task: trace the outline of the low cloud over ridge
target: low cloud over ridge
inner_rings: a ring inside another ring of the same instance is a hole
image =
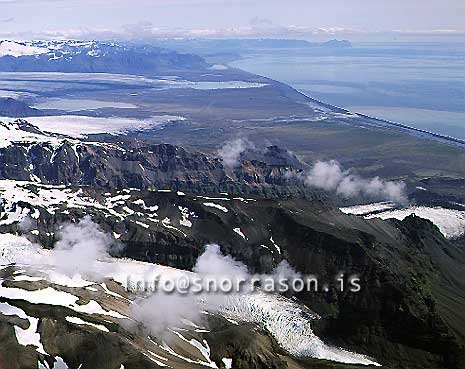
[[[407,203],[406,187],[404,182],[398,181],[387,181],[383,180],[378,177],[374,177],[370,179],[363,178],[357,175],[351,174],[349,170],[343,170],[337,161],[332,160],[327,162],[323,161],[316,162],[310,171],[305,175],[304,180],[305,184],[310,186],[328,191],[334,191],[339,195],[346,198],[351,198],[361,196],[392,201],[401,204]]]

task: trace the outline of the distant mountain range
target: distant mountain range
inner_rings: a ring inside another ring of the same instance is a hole
[[[206,39],[162,39],[154,41],[154,45],[175,50],[179,52],[188,52],[200,55],[209,59],[214,59],[220,55],[227,60],[229,59],[233,60],[240,57],[241,54],[270,49],[308,49],[306,48],[319,49],[349,48],[353,45],[347,40],[338,40],[334,39],[329,41],[320,43],[303,40],[281,39],[228,39],[224,40]]]
[[[114,43],[91,41],[29,41],[25,42],[11,41],[0,41],[0,72],[71,72],[94,73],[153,74],[172,70],[195,69],[207,68],[208,64],[199,56],[188,54],[182,54],[177,52],[155,47],[139,47],[125,46]]]
[[[339,40],[335,39],[324,42],[312,42],[304,40],[282,39],[223,39],[219,40],[211,39],[163,39],[154,41],[158,45],[175,49],[181,48],[186,49],[199,47],[211,49],[209,51],[215,51],[215,48],[221,48],[222,50],[242,48],[250,49],[257,48],[294,48],[317,47],[335,47],[339,48],[352,46],[351,42],[347,40]]]

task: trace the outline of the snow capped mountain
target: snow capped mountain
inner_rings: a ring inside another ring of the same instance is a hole
[[[83,53],[88,56],[95,57],[105,56],[105,49],[108,48],[121,48],[123,47],[113,43],[104,43],[93,41],[68,41],[64,40],[40,41],[13,41],[5,40],[0,42],[0,57],[9,56],[17,58],[19,57],[41,55],[45,54],[49,56],[49,60],[57,60],[61,58],[67,58],[71,60],[73,55],[81,54]]]
[[[19,121],[4,123],[0,121],[0,148],[6,148],[12,145],[21,144],[27,144],[31,145],[40,144],[47,144],[53,147],[59,146],[64,140],[45,133],[34,127],[29,125],[25,121],[17,120]]]
[[[17,57],[24,56],[39,55],[44,54],[50,52],[50,49],[47,47],[42,47],[32,46],[32,43],[24,43],[13,41],[0,41],[0,57],[7,56]]]
[[[191,54],[180,54],[173,51],[152,47],[144,47],[126,46],[114,43],[94,41],[62,41],[58,40],[48,41],[11,41],[5,40],[0,42],[0,71],[13,72],[86,72],[142,74],[155,74],[165,70],[182,70],[190,68],[203,70],[208,68],[209,64],[199,57]]]

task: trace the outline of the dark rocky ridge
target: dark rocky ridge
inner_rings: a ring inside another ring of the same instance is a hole
[[[141,189],[160,188],[202,193],[228,192],[238,194],[253,194],[268,197],[296,196],[310,198],[318,198],[324,195],[320,192],[306,187],[292,175],[300,173],[302,165],[284,150],[274,147],[266,149],[261,160],[244,158],[236,168],[226,168],[220,159],[197,152],[191,152],[171,144],[148,144],[134,140],[116,144],[95,143],[66,139],[62,139],[59,144],[44,142],[15,142],[6,147],[0,148],[0,179],[8,179],[26,181],[39,181],[46,184],[63,185],[78,185],[95,186],[101,188],[137,188]],[[45,137],[55,137],[42,131],[24,121],[20,120],[12,124],[18,124],[21,130],[35,133]]]
[[[40,116],[44,113],[37,109],[29,107],[28,105],[20,101],[16,100],[12,98],[4,98],[0,97],[0,116],[4,116],[14,118],[28,117],[35,116]]]

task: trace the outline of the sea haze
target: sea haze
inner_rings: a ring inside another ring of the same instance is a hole
[[[348,48],[324,48],[312,47],[272,48],[241,53],[241,59],[231,62],[230,65],[287,83],[302,92],[317,99],[358,112],[459,138],[465,139],[465,43],[391,43],[357,43]]]

